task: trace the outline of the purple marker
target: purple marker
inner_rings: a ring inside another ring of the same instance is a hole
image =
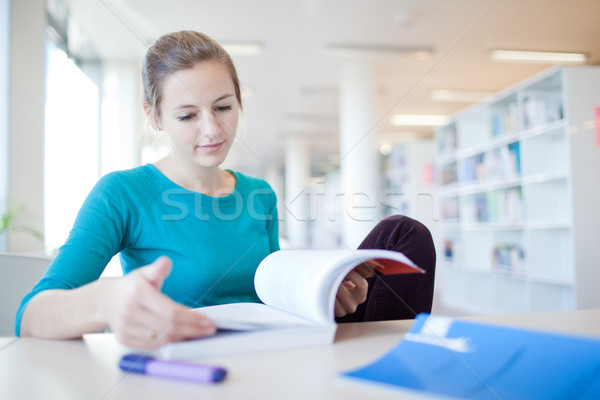
[[[118,366],[125,372],[131,372],[165,378],[182,380],[200,383],[213,383],[222,381],[226,375],[226,370],[220,367],[189,363],[158,360],[154,358],[133,354],[122,356]]]

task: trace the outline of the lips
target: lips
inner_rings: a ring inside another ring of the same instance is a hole
[[[225,142],[219,142],[219,143],[203,145],[202,146],[198,146],[200,149],[201,150],[206,153],[212,153],[216,152],[220,150],[224,143]]]

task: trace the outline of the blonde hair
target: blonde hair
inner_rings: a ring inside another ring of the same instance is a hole
[[[204,34],[193,31],[181,31],[163,35],[148,49],[143,61],[142,72],[142,77],[144,97],[144,102],[153,107],[158,117],[160,113],[159,105],[162,99],[162,83],[166,77],[181,70],[192,68],[199,63],[209,61],[216,61],[226,67],[234,84],[236,98],[241,109],[242,106],[241,92],[238,75],[230,56],[224,48],[211,38]]]

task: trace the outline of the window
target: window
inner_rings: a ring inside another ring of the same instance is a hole
[[[54,250],[64,243],[78,211],[83,201],[99,177],[99,89],[68,57],[66,53],[55,45],[52,41],[48,39],[47,50],[46,94],[45,117],[45,170],[44,183],[45,233],[45,249]]]
[[[8,0],[0,0],[0,215],[2,215],[7,211],[8,193],[8,181],[9,177],[8,152],[9,142],[8,138],[9,126],[8,110],[9,96],[9,65],[10,59],[9,55],[10,25],[10,5]],[[6,251],[6,236],[0,233],[0,251]]]

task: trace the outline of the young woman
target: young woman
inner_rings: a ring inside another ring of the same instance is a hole
[[[271,188],[265,181],[221,168],[235,138],[240,110],[242,106],[239,82],[235,68],[228,54],[214,41],[201,33],[186,31],[164,35],[148,50],[143,64],[144,110],[153,128],[164,132],[170,140],[171,152],[156,163],[106,175],[97,183],[82,206],[69,237],[40,281],[23,300],[17,314],[16,335],[49,338],[71,338],[110,327],[122,343],[132,347],[149,348],[163,343],[214,334],[215,329],[211,321],[200,313],[189,312],[189,308],[230,302],[259,301],[253,286],[253,276],[260,261],[270,253],[279,249],[276,198]],[[378,298],[372,291],[377,285],[373,277],[371,284],[357,271],[352,271],[338,291],[335,314],[340,318],[353,313],[357,319],[373,319],[372,311],[356,310],[367,297]],[[403,217],[401,221],[386,220],[368,236],[363,247],[391,248],[397,244],[390,236],[422,249],[431,257],[433,248],[430,234],[425,228],[423,235],[396,237],[385,229],[413,229],[418,223]],[[124,277],[97,280],[110,259],[119,252]],[[426,290],[417,295],[426,310],[408,305],[409,315],[430,309],[433,286],[433,270],[430,266]]]

